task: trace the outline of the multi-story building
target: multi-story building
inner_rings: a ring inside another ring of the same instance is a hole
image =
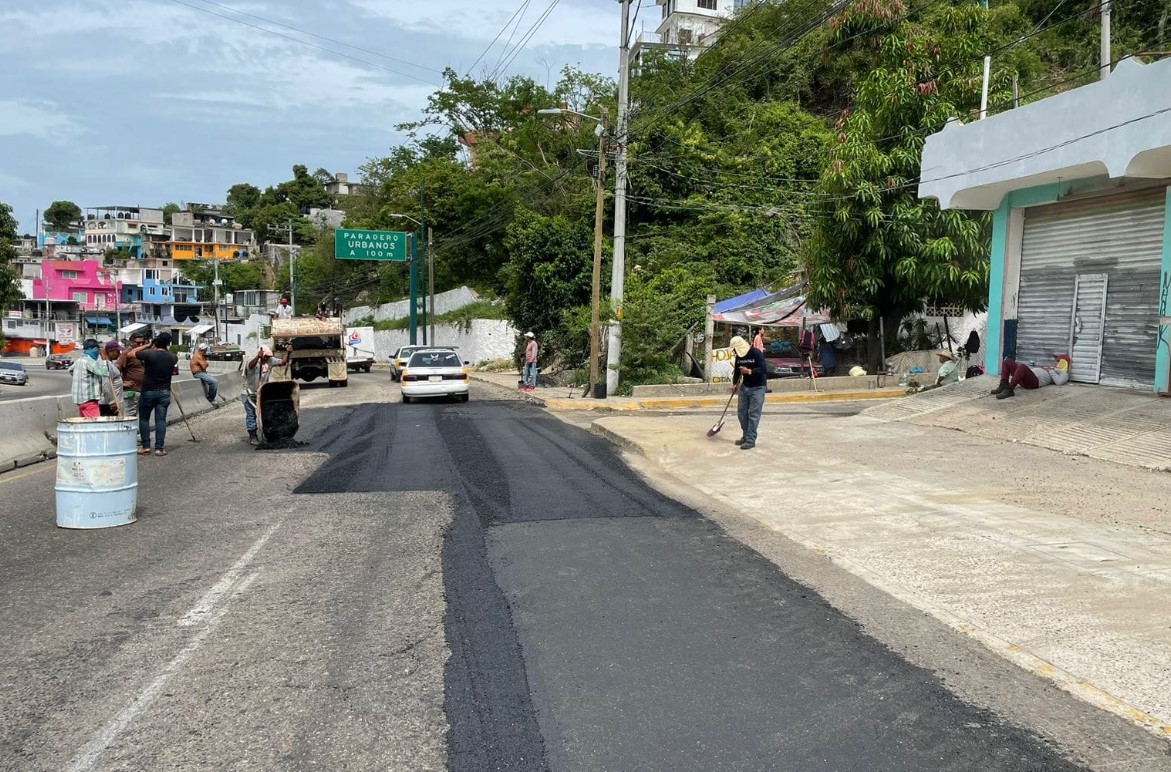
[[[164,216],[161,209],[126,206],[87,207],[84,222],[84,245],[94,251],[120,250],[136,257],[141,256],[143,252],[144,235],[163,226]]]
[[[21,306],[12,310],[4,325],[8,353],[29,353],[33,347],[42,348],[50,346],[54,352],[70,351],[83,337],[112,337],[121,321],[129,319],[133,307],[120,301],[121,286],[115,271],[105,269],[99,260],[59,260],[34,258],[18,261],[23,299]]]
[[[239,227],[220,205],[192,204],[183,211],[174,213],[171,218],[170,238],[167,244],[168,257],[173,260],[215,259],[220,260],[247,259],[255,252],[256,244],[253,231]]]
[[[366,186],[360,183],[351,183],[348,179],[348,173],[335,173],[335,179],[325,185],[326,191],[332,195],[337,196],[362,195],[366,193]]]
[[[655,31],[640,33],[631,48],[631,56],[635,66],[644,51],[652,49],[666,50],[670,55],[695,58],[705,48],[714,43],[723,24],[737,11],[743,7],[759,0],[655,0],[661,8],[661,20]]]

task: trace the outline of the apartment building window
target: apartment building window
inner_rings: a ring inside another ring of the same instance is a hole
[[[72,295],[73,303],[84,304],[87,302],[87,294],[83,292],[74,292]]]
[[[701,9],[712,10],[716,10],[717,6],[717,0],[697,0],[697,7]]]
[[[69,280],[76,280],[78,277],[78,273],[75,271],[62,271],[60,276],[64,279]]]

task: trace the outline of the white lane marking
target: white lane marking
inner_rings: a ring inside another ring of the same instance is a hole
[[[207,593],[182,617],[178,620],[177,624],[182,627],[194,626],[205,620],[212,612],[224,596],[229,593],[241,574],[247,567],[256,554],[270,538],[280,525],[280,521],[263,533],[256,541]]]
[[[242,594],[253,581],[259,576],[259,572],[254,572],[242,580],[227,597],[227,602],[221,604],[206,620],[205,626],[195,634],[184,648],[165,666],[160,670],[152,682],[146,687],[84,746],[66,768],[66,772],[86,772],[92,770],[105,752],[131,723],[154,703],[162,693],[167,683],[187,662],[216,627],[230,607],[230,601]]]

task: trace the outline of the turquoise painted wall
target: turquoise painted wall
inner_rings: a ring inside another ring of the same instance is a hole
[[[1159,316],[1171,316],[1171,190],[1169,188],[1165,204],[1164,232],[1162,253]],[[1155,390],[1158,394],[1169,391],[1169,373],[1171,373],[1171,326],[1161,324],[1156,355]]]

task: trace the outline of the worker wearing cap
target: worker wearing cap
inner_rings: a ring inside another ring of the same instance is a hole
[[[145,335],[139,331],[130,335],[128,347],[120,351],[119,355],[115,364],[121,374],[124,389],[123,414],[129,417],[136,416],[138,400],[145,374],[145,365],[140,359],[129,357],[129,351],[142,346],[145,342]]]
[[[109,373],[109,377],[103,381],[102,395],[99,401],[100,415],[112,417],[123,415],[125,398],[124,382],[116,363],[123,351],[123,347],[116,340],[110,340],[101,348],[100,358],[105,360]]]
[[[250,444],[258,444],[257,399],[260,387],[269,380],[273,367],[283,366],[290,360],[288,352],[284,360],[277,359],[269,348],[261,346],[253,357],[246,363],[244,373],[244,393],[240,396],[245,410],[245,422]],[[293,351],[291,345],[286,348],[287,352]]]
[[[285,319],[292,318],[294,314],[293,309],[289,303],[289,299],[285,297],[281,297],[276,313],[278,318]]]
[[[742,432],[740,437],[735,443],[744,451],[755,447],[760,419],[762,414],[767,384],[767,367],[763,351],[753,347],[741,336],[734,336],[731,341],[731,346],[736,356],[733,368],[733,384],[738,387],[738,416]]]
[[[218,381],[208,371],[208,362],[206,354],[208,347],[207,342],[199,342],[190,362],[190,369],[194,377],[202,383],[206,399],[214,404],[218,391]]]
[[[524,357],[524,365],[522,373],[523,385],[523,390],[529,392],[534,391],[537,384],[538,364],[538,345],[533,332],[529,331],[525,333],[526,343]]]

